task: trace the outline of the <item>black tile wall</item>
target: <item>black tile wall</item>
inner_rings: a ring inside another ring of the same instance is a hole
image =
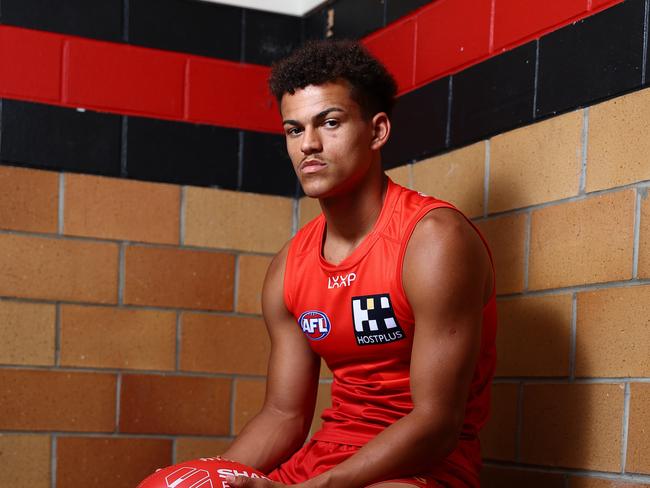
[[[287,15],[283,15],[255,10],[246,10],[245,17],[244,61],[255,64],[270,65],[275,61],[286,56],[296,47],[300,45],[302,24],[301,18]]]
[[[243,169],[241,190],[251,192],[295,197],[296,187],[296,179],[292,165],[286,151],[285,138],[281,135],[245,131],[242,158]]]
[[[338,39],[358,39],[384,26],[384,0],[339,0],[334,5],[334,37]]]
[[[451,146],[458,146],[479,140],[491,135],[528,123],[533,119],[535,65],[536,53],[536,40],[466,69],[453,77],[451,121],[450,126]]]
[[[388,142],[382,151],[383,166],[387,169],[434,154],[446,147],[446,136],[447,126],[449,77],[433,82],[402,96],[398,99],[391,118],[391,134]]]
[[[538,91],[536,114],[542,116],[568,110],[595,101],[628,91],[641,85],[643,56],[645,0],[627,0],[622,3],[593,16],[549,34],[540,40]]]
[[[130,43],[160,49],[177,51],[235,61],[239,61],[241,56],[242,21],[243,9],[230,6],[190,0],[129,0],[129,26],[128,39]]]
[[[70,34],[116,42],[122,40],[123,14],[123,0],[1,0],[1,22],[6,24],[35,29]]]
[[[180,184],[188,184],[202,186],[216,186],[233,190],[237,187],[239,139],[238,130],[210,126],[135,117],[129,117],[127,126],[126,175],[129,178]]]
[[[327,31],[327,12],[330,7],[322,7],[305,15],[302,20],[303,23],[302,28],[302,39],[305,41],[315,39],[325,39]]]
[[[6,99],[2,101],[0,158],[4,162],[25,166],[115,176],[120,175],[120,152],[121,130],[120,116],[65,108]]]
[[[414,10],[432,1],[433,0],[384,0],[387,2],[386,7],[386,25],[408,14]]]

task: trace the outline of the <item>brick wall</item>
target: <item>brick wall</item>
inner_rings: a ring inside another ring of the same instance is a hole
[[[484,487],[629,488],[650,485],[650,457],[648,446],[650,391],[650,189],[650,149],[647,134],[650,123],[650,90],[646,89],[505,133],[449,153],[392,170],[393,178],[415,189],[453,201],[474,220],[490,242],[496,263],[499,317],[497,377],[493,389],[493,415],[482,435],[486,465],[483,477]],[[303,212],[310,212],[311,203],[303,202]]]
[[[294,227],[294,201],[289,198],[0,166],[0,337],[0,486],[40,488],[117,487],[131,488],[154,468],[187,459],[218,454],[262,404],[269,344],[260,313],[260,287],[271,256],[289,238]],[[320,409],[327,403],[329,379],[325,378],[319,401]]]

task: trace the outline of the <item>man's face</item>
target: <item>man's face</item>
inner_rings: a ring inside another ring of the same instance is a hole
[[[288,153],[292,161],[294,169],[306,195],[318,198],[331,197],[349,190],[369,172],[374,158],[378,158],[377,151],[373,147],[375,132],[374,122],[363,117],[360,106],[351,98],[349,85],[345,82],[334,82],[316,86],[312,85],[296,91],[294,95],[284,94],[280,106],[283,119]]]

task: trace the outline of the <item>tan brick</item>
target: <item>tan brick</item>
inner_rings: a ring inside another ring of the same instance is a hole
[[[315,218],[322,213],[320,205],[318,199],[314,198],[306,197],[302,197],[299,202],[299,228],[301,228],[310,221]]]
[[[10,435],[0,434],[0,486],[8,487],[50,488],[50,470],[51,460],[50,437],[45,435]]]
[[[312,421],[311,428],[311,432],[314,433],[320,429],[322,425],[322,421],[321,416],[324,410],[332,406],[331,391],[331,383],[320,383],[318,386],[317,398],[316,402],[314,415]]]
[[[35,232],[56,233],[58,226],[59,173],[3,166],[0,166],[0,228],[4,229]]]
[[[0,235],[0,277],[0,295],[7,296],[57,300],[108,303],[115,303],[117,299],[118,279],[118,246],[114,244],[11,235]]]
[[[650,308],[650,286],[631,286],[633,287],[605,289],[578,294],[577,307],[576,356],[576,375],[601,377],[650,376],[650,317],[647,312]]]
[[[578,195],[581,169],[583,112],[580,110],[540,122],[496,136],[490,141],[490,175],[488,208],[490,213],[528,206]]]
[[[501,217],[477,223],[477,226],[488,242],[494,259],[496,274],[496,286],[498,295],[516,292],[523,290],[524,282],[525,243],[526,225],[526,215],[520,214]]]
[[[266,375],[270,350],[270,340],[263,320],[254,318],[185,313],[182,317],[182,330],[180,366],[182,370],[221,373],[230,373],[252,375]]]
[[[111,239],[175,244],[179,243],[180,215],[180,186],[77,174],[67,174],[65,184],[64,229],[65,234]]]
[[[640,488],[647,487],[648,484],[621,481],[618,480],[590,477],[569,477],[569,488]]]
[[[650,384],[644,383],[634,383],[630,385],[630,411],[628,429],[628,445],[627,454],[626,471],[650,474],[650,451],[648,448],[648,438],[650,434],[650,411],[647,406],[650,405]]]
[[[498,356],[496,376],[569,376],[569,365],[572,310],[572,295],[549,295],[551,296],[529,297],[504,300],[498,302],[499,327],[497,333],[497,346]]]
[[[278,252],[291,235],[293,216],[293,200],[285,197],[252,194],[241,192],[189,187],[186,192],[185,227],[184,243],[189,245],[267,253]]]
[[[246,424],[250,420],[260,411],[264,403],[266,383],[264,380],[246,380],[238,379],[235,384],[235,388],[234,421],[234,430],[233,434],[238,434]]]
[[[320,376],[321,380],[323,378],[333,378],[333,374],[332,372],[327,365],[324,360],[321,359]]]
[[[0,429],[11,430],[52,430],[56,431],[99,432],[113,431],[115,426],[115,410],[116,378],[113,374],[14,370],[1,370],[0,375]]]
[[[635,202],[634,192],[630,190],[606,194],[578,201],[548,207],[533,212],[531,234],[529,270],[529,289],[541,289],[628,279],[632,278],[634,212]]]
[[[123,309],[100,307],[63,305],[61,309],[61,364],[65,366],[169,370],[175,369],[176,313],[159,311]]]
[[[421,192],[452,203],[471,218],[482,215],[484,211],[484,187],[486,142],[479,143],[416,163],[413,168],[414,189]]]
[[[560,474],[555,474],[529,470],[523,470],[508,468],[501,468],[489,466],[484,466],[481,472],[481,488],[565,488],[564,476]]]
[[[620,470],[621,431],[624,401],[624,386],[620,384],[541,384],[539,385],[526,385],[524,389],[523,412],[523,423],[521,445],[521,461],[526,463],[605,471],[616,471]]]
[[[122,378],[121,399],[120,432],[132,433],[207,435],[224,435],[229,433],[230,401],[231,379],[216,378],[146,375],[126,375]]]
[[[236,307],[237,311],[242,313],[261,314],[261,297],[262,287],[266,272],[272,258],[267,256],[245,255],[239,255],[239,262],[238,295]]]
[[[176,448],[175,457],[176,463],[184,462],[202,457],[212,457],[223,454],[231,444],[231,440],[227,439],[211,439],[189,438],[178,438],[176,441]]]
[[[55,337],[55,327],[56,311],[54,305],[0,301],[0,347],[0,364],[47,365],[54,365]]]
[[[519,386],[515,384],[494,384],[492,387],[490,419],[480,434],[482,453],[483,459],[506,460],[514,461],[516,457],[518,394]]]
[[[126,268],[125,275],[124,302],[128,304],[207,310],[233,310],[234,256],[230,254],[204,251],[197,251],[137,246],[128,246],[125,254]]]
[[[641,190],[641,211],[639,235],[639,247],[638,270],[638,274],[640,278],[650,278],[650,198],[648,198],[648,188]]]
[[[650,90],[644,89],[589,108],[589,127],[587,160],[586,191],[592,191],[620,186],[638,181],[650,179],[650,141],[647,136],[647,131],[650,125]]]
[[[398,184],[407,188],[411,188],[411,175],[412,165],[407,164],[386,171],[386,173],[392,181]]]
[[[117,488],[132,488],[158,468],[172,464],[172,441],[163,439],[101,438],[88,438],[60,437],[57,442],[57,488],[102,488],[106,487]]]

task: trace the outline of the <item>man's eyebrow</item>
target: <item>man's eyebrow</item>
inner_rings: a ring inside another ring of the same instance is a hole
[[[332,112],[345,112],[345,110],[341,108],[337,107],[330,107],[320,112],[313,117],[312,116],[312,120],[316,120],[321,119],[325,117]],[[302,125],[298,121],[291,119],[283,120],[283,125],[289,124],[292,125]]]

